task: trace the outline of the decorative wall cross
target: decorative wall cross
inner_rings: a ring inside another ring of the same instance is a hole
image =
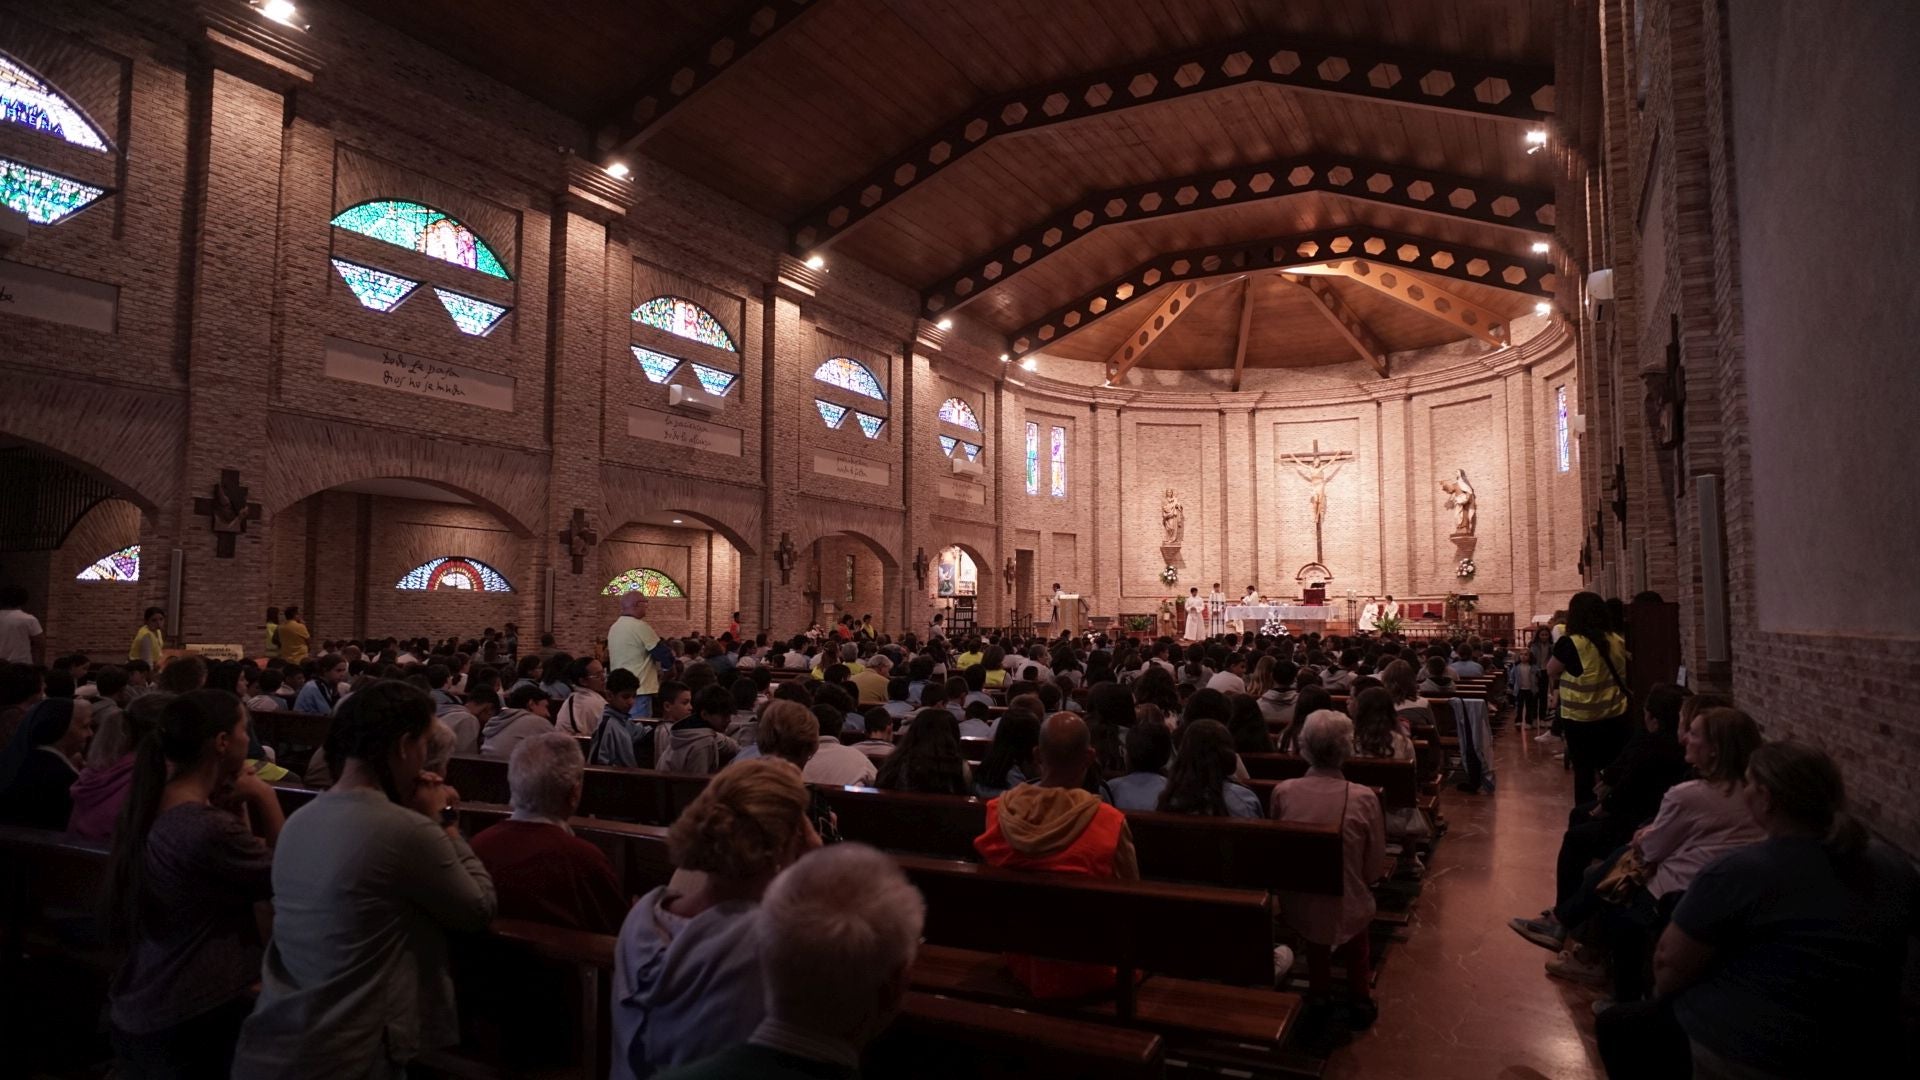
[[[1321,451],[1316,438],[1309,453],[1283,453],[1280,460],[1292,466],[1309,487],[1310,504],[1314,519],[1316,540],[1315,563],[1324,563],[1322,531],[1327,507],[1327,487],[1344,463],[1355,459],[1355,455],[1348,451]],[[1333,466],[1332,471],[1326,471],[1329,465]]]
[[[216,539],[216,556],[220,558],[234,558],[236,537],[245,533],[247,523],[261,519],[262,511],[260,504],[247,501],[249,489],[241,485],[238,470],[222,469],[210,497],[199,497],[194,500],[194,513],[208,517]]]
[[[574,508],[567,528],[558,532],[558,539],[566,548],[572,564],[572,573],[576,575],[583,573],[585,559],[592,547],[597,544],[598,536],[588,523],[584,509]]]
[[[781,574],[781,585],[789,584],[791,571],[797,558],[797,549],[793,543],[788,532],[782,532],[779,543],[774,552],[775,560]]]

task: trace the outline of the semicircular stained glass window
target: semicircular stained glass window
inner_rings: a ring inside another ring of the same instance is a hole
[[[738,351],[729,334],[710,312],[689,300],[680,297],[663,295],[646,301],[634,309],[631,317],[633,321],[682,337],[731,352]]]
[[[371,200],[346,209],[331,220],[333,226],[420,253],[433,258],[504,279],[511,277],[490,246],[467,226],[444,212],[417,202],[402,200]]]
[[[504,593],[514,592],[513,586],[498,571],[478,560],[461,557],[440,557],[428,561],[412,569],[396,583],[396,590],[411,591],[447,590]]]
[[[106,152],[109,148],[104,136],[74,104],[28,68],[0,53],[0,120],[30,128],[91,150]]]
[[[76,575],[76,580],[83,581],[137,582],[140,577],[140,545],[135,544],[104,556]]]
[[[885,401],[886,395],[880,383],[869,368],[858,361],[848,357],[832,357],[819,365],[813,374],[814,379],[876,400]]]
[[[602,590],[603,595],[615,596],[630,593],[636,593],[642,596],[664,598],[684,598],[686,594],[680,585],[664,572],[648,567],[641,567],[626,571],[614,577]]]
[[[981,430],[977,415],[968,403],[958,398],[948,398],[939,407],[939,418],[943,421],[976,432]]]

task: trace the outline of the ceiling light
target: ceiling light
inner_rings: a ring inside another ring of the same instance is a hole
[[[1550,314],[1552,309],[1551,304],[1545,301],[1540,301],[1535,304],[1534,309],[1534,313],[1539,316],[1545,316]]]
[[[951,318],[943,318],[937,322],[936,326],[939,330],[944,331],[950,330],[953,326],[953,322]]]
[[[295,5],[289,0],[253,0],[252,6],[262,16],[279,24],[303,31],[309,28],[309,24],[301,17]]]
[[[1005,363],[1010,361],[1010,354],[1006,353],[1002,353],[999,358],[1001,362]]]
[[[805,265],[810,269],[819,270],[824,268],[826,264],[824,257],[818,254],[815,254],[806,259]]]
[[[605,166],[605,171],[611,176],[617,179],[625,179],[630,173],[630,169],[625,163],[616,161]]]
[[[1527,153],[1531,154],[1536,153],[1546,146],[1548,139],[1548,134],[1545,128],[1533,128],[1526,131],[1525,140],[1527,147]]]
[[[1535,254],[1545,254],[1549,252],[1550,248],[1549,242],[1541,241],[1536,241],[1531,246],[1531,251]]]
[[[672,524],[678,525],[683,524],[683,519],[675,518],[671,520]]]
[[[1025,370],[1031,372],[1037,371],[1037,363],[1036,359],[1032,357],[1028,357],[1021,362],[1021,367]]]

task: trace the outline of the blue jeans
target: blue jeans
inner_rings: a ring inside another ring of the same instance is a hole
[[[640,718],[650,718],[653,714],[653,695],[647,694],[637,695],[629,712],[629,717]]]

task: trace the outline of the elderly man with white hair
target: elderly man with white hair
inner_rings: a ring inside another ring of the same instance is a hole
[[[1299,750],[1311,766],[1304,776],[1275,785],[1269,815],[1276,820],[1338,828],[1343,840],[1343,894],[1338,896],[1290,892],[1278,893],[1285,919],[1302,940],[1310,971],[1310,1011],[1303,1019],[1310,1039],[1330,1022],[1358,1031],[1370,1026],[1378,1012],[1371,999],[1368,929],[1377,908],[1371,887],[1387,870],[1384,813],[1373,789],[1347,781],[1342,768],[1354,752],[1352,722],[1344,713],[1319,709],[1306,718],[1299,739]],[[1337,951],[1348,974],[1349,1002],[1338,1010],[1330,1008],[1331,964]]]
[[[578,807],[583,787],[585,762],[576,737],[552,731],[524,739],[515,747],[508,764],[512,817],[475,835],[470,846],[492,876],[498,900],[498,916],[606,934],[617,932],[631,904],[604,852],[574,835],[567,821]]]
[[[858,704],[862,707],[877,705],[885,705],[888,700],[888,685],[893,664],[891,659],[885,653],[876,653],[865,661],[863,669],[848,680],[858,689]]]
[[[767,1012],[749,1039],[702,1061],[661,1075],[661,1080],[828,1080],[857,1077],[862,1049],[888,1025],[904,995],[924,921],[925,903],[891,858],[860,844],[844,844],[811,853],[781,873],[767,889],[758,916],[756,936]]]

